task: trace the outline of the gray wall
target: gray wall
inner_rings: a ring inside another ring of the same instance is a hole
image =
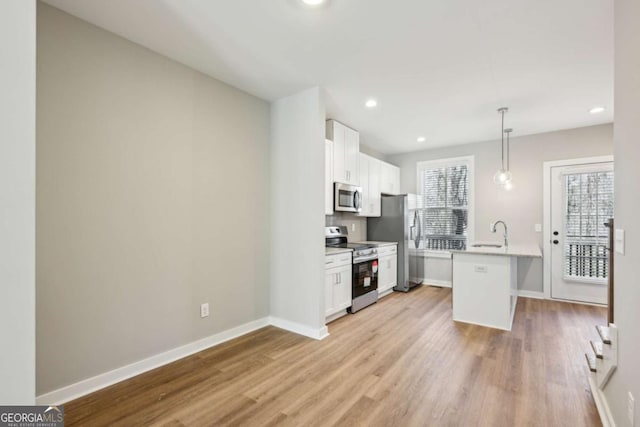
[[[37,393],[41,394],[263,317],[269,314],[269,125],[269,104],[42,3],[38,4],[37,133]],[[209,301],[211,316],[201,320],[198,306]]]
[[[317,87],[273,102],[271,108],[271,163],[272,167],[271,182],[272,197],[271,212],[271,315],[279,322],[275,325],[284,326],[309,336],[320,338],[326,333],[324,318],[324,236],[323,221],[325,188],[324,183],[325,100],[323,91]]]
[[[626,244],[625,255],[615,254],[615,322],[619,329],[619,365],[604,392],[618,427],[630,425],[627,416],[627,393],[632,392],[635,398],[635,426],[640,425],[640,327],[640,310],[638,306],[640,299],[640,281],[638,277],[640,262],[640,225],[637,220],[640,209],[640,148],[638,144],[640,135],[640,32],[640,3],[636,0],[616,0],[615,5],[615,127],[614,131],[616,166],[616,208],[615,228],[625,230]]]
[[[493,176],[500,165],[500,140],[427,150],[420,152],[389,156],[388,161],[401,167],[401,187],[403,192],[415,193],[417,177],[416,163],[422,161],[474,155],[475,159],[475,239],[481,241],[500,240],[499,236],[489,232],[489,223],[501,218],[509,225],[510,243],[538,243],[542,248],[542,234],[534,232],[534,224],[543,224],[543,162],[548,161],[613,154],[613,128],[611,124],[512,138],[511,143],[511,168],[514,178],[515,188],[509,192],[500,189],[493,182]],[[519,289],[534,291],[542,291],[542,261],[533,259],[520,259],[518,265]],[[500,117],[496,114],[496,124]]]
[[[0,405],[31,405],[35,403],[35,132],[36,14],[35,0],[0,1],[0,154],[0,339],[2,343],[0,353]]]

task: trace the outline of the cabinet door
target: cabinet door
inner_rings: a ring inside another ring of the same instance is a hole
[[[359,133],[351,128],[344,127],[344,161],[347,183],[354,185],[359,185],[359,177],[360,179],[359,170]]]
[[[371,205],[369,202],[371,197],[369,181],[370,177],[370,159],[367,155],[360,153],[359,156],[359,172],[360,176],[359,181],[362,188],[362,211],[357,215],[365,217],[370,216],[371,212]]]
[[[387,284],[389,280],[389,271],[388,264],[387,260],[388,256],[383,257],[379,257],[378,264],[378,292],[380,293],[384,292],[387,288]]]
[[[381,216],[381,192],[380,188],[381,178],[381,172],[382,162],[374,158],[369,158],[368,171],[369,182],[368,183],[369,190],[368,197],[368,216],[373,217],[377,217]]]
[[[400,188],[400,169],[393,165],[383,162],[382,163],[382,173],[381,192],[387,194],[399,194]]]
[[[335,311],[334,304],[334,287],[336,286],[337,276],[337,272],[335,268],[330,270],[326,270],[325,277],[325,316],[329,316]]]
[[[340,268],[338,272],[338,283],[334,286],[333,301],[334,312],[339,311],[351,306],[352,298],[352,265],[347,265]]]
[[[389,257],[389,275],[388,288],[386,289],[390,289],[396,286],[397,286],[397,255],[395,254],[390,256]]]
[[[397,167],[392,165],[390,169],[391,185],[391,193],[394,194],[400,194],[400,168]]]
[[[335,182],[348,183],[345,165],[345,133],[346,127],[338,122],[330,121],[328,126],[332,126],[331,132],[330,132],[333,144],[333,179]]]
[[[391,180],[390,176],[391,174],[390,167],[392,166],[384,162],[381,162],[381,175],[380,188],[382,193],[387,194],[391,194]]]
[[[379,262],[378,290],[380,293],[392,288],[397,285],[397,258],[396,254],[388,255],[389,256],[380,257]]]
[[[334,212],[333,208],[334,204],[333,181],[333,144],[331,140],[326,140],[325,143],[325,215],[332,215]]]

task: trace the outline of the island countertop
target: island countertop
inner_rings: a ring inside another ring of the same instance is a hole
[[[473,247],[473,244],[481,244],[485,243],[490,244],[495,244],[495,242],[475,242],[468,246],[466,250],[449,250],[453,254],[459,253],[464,254],[497,255],[506,256],[522,257],[541,258],[542,254],[540,247],[536,244],[511,244],[507,247],[496,248],[494,247]]]

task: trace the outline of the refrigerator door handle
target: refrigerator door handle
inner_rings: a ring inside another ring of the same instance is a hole
[[[420,237],[421,237],[420,222],[418,211],[416,210],[414,214],[414,217],[413,226],[411,227],[412,231],[410,239],[414,241],[416,250],[418,247],[419,249]],[[416,229],[417,227],[417,232],[412,232]]]

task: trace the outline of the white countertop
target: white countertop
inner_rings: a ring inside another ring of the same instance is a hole
[[[358,243],[373,245],[379,247],[395,245],[399,244],[397,243],[399,242],[394,242],[376,241],[363,241],[359,242],[355,242]]]
[[[542,253],[538,244],[511,244],[506,248],[478,247],[467,246],[469,247],[465,250],[450,250],[450,252],[454,254],[458,253],[467,254],[498,255],[506,256],[525,257],[542,258]],[[496,243],[494,242],[475,242],[475,244],[488,243]]]
[[[341,248],[325,247],[325,255],[331,255],[338,254],[342,253],[353,252],[353,250],[349,248]]]

